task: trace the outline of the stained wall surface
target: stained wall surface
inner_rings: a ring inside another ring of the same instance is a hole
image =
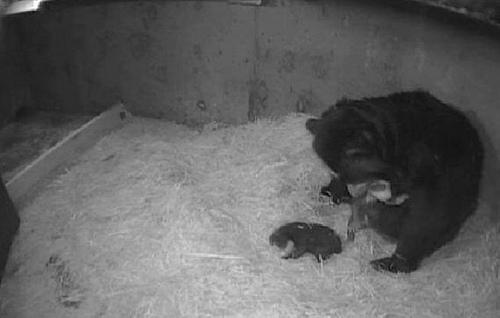
[[[497,85],[500,76],[496,69],[500,62],[500,42],[497,35],[440,21],[435,17],[427,18],[418,12],[391,7],[375,1],[316,1],[283,0],[261,7],[230,5],[223,1],[146,1],[110,2],[100,5],[61,7],[22,16],[14,20],[22,54],[12,54],[25,60],[33,98],[38,107],[71,111],[101,111],[117,100],[122,100],[136,113],[167,118],[182,122],[202,122],[218,120],[240,123],[256,117],[282,114],[296,109],[316,113],[340,97],[361,97],[420,87],[427,89],[441,98],[462,108],[489,112],[486,121],[497,122],[500,112],[495,111],[498,98]]]
[[[63,111],[101,111],[117,101],[124,101],[134,114],[168,118],[181,122],[203,122],[217,120],[239,123],[245,121],[248,98],[247,84],[251,75],[254,54],[253,11],[250,7],[233,6],[213,1],[138,2],[113,2],[101,5],[77,6],[47,10],[20,17],[17,21],[22,44],[30,74],[34,99],[40,108],[59,109]]]

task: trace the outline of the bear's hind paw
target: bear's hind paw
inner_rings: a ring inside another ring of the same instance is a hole
[[[404,258],[396,255],[392,255],[391,257],[382,258],[371,261],[370,263],[373,268],[379,271],[386,271],[394,273],[409,273],[416,270],[417,266],[409,262]]]

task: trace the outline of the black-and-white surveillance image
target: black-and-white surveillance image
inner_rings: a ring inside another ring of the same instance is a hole
[[[500,318],[500,0],[0,0],[0,318],[217,318],[221,317],[410,318]]]

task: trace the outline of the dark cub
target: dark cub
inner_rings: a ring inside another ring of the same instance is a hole
[[[351,203],[354,209],[370,209],[372,218],[370,225],[383,234],[390,236],[398,242],[393,256],[372,261],[372,265],[377,269],[395,272],[410,272],[416,270],[423,258],[429,255],[455,237],[464,221],[476,210],[483,159],[483,147],[476,130],[462,113],[453,107],[442,102],[427,92],[412,91],[392,94],[387,96],[354,100],[342,99],[323,113],[320,119],[309,119],[306,123],[307,129],[314,135],[313,148],[318,155],[337,175],[328,186],[322,188],[322,192],[331,195],[335,201],[350,200],[346,186],[372,182],[376,180],[386,180],[390,185],[390,194],[395,197],[408,195],[408,199],[398,206],[388,206],[382,203],[371,203],[370,207],[363,207],[364,198],[354,198]]]
[[[328,259],[333,253],[341,253],[342,250],[340,237],[336,234],[334,230],[326,226],[316,223],[292,222],[286,224],[275,230],[269,238],[270,244],[277,246],[283,250],[281,257],[286,259],[291,258],[298,258],[307,253],[313,254],[318,262]]]

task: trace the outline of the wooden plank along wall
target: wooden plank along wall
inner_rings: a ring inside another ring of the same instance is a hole
[[[17,205],[33,186],[43,179],[52,171],[57,167],[70,162],[79,154],[93,145],[104,135],[112,130],[121,126],[131,115],[122,104],[118,104],[94,118],[78,129],[72,132],[62,140],[39,157],[33,162],[27,166],[6,183],[7,189],[13,201]]]

